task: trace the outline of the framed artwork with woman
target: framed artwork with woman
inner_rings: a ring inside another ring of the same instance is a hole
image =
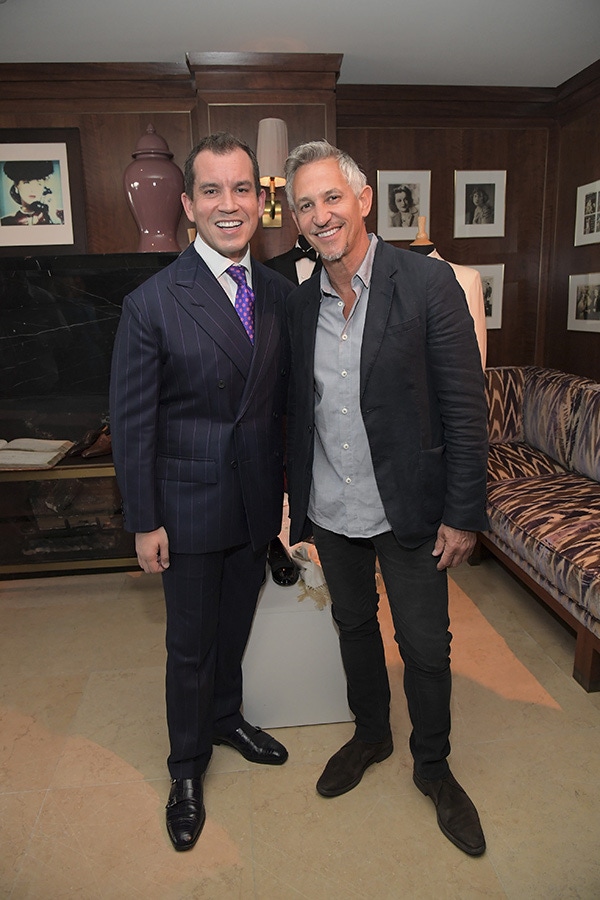
[[[455,171],[455,182],[454,237],[485,237],[504,236],[505,222],[506,171]]]
[[[378,171],[377,198],[377,232],[383,239],[395,241],[414,240],[418,229],[418,218],[423,215],[429,219],[430,191],[430,171]]]
[[[81,155],[78,129],[0,129],[0,256],[39,253],[80,253],[86,251],[86,236]]]

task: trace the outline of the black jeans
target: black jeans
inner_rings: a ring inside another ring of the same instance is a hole
[[[315,543],[332,600],[332,613],[339,630],[340,648],[346,675],[349,706],[355,717],[356,737],[373,743],[385,740],[390,734],[389,714],[390,690],[377,612],[379,600],[375,581],[376,559],[379,564],[387,592],[399,650],[404,663],[404,686],[412,728],[410,747],[416,771],[422,778],[433,780],[445,777],[448,772],[451,682],[447,574],[436,570],[437,558],[432,556],[434,539],[416,549],[402,548],[391,531],[368,539],[347,538],[314,525]]]

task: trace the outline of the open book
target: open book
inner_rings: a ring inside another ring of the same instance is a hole
[[[0,439],[0,470],[43,469],[51,468],[63,458],[74,443],[70,441],[66,441],[28,438],[20,438],[9,442]]]

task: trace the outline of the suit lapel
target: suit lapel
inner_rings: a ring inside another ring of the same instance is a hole
[[[304,370],[302,376],[311,397],[314,389],[314,365],[316,334],[320,309],[320,279],[311,278],[300,288],[305,294],[300,300],[291,301],[304,304],[298,319],[299,326],[293,337],[293,341],[298,343],[298,359],[304,362]],[[292,357],[294,355],[292,347]]]
[[[248,377],[253,355],[253,348],[249,341],[244,328],[230,300],[192,245],[178,259],[174,282],[169,286],[176,300],[232,361],[244,377]]]
[[[247,380],[238,415],[242,415],[261,381],[262,373],[265,367],[269,365],[274,345],[279,343],[280,337],[278,322],[274,313],[274,307],[278,299],[275,295],[273,282],[252,263],[252,281],[255,298],[255,343]]]
[[[378,238],[378,245],[376,249],[373,263],[372,274],[361,352],[360,374],[361,398],[364,393],[368,379],[371,373],[383,340],[389,317],[394,291],[394,278],[397,268],[393,255],[388,256],[385,243]]]

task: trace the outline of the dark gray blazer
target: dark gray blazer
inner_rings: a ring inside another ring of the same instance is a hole
[[[191,245],[179,258],[126,297],[114,347],[111,384],[111,434],[117,480],[123,497],[126,529],[137,533],[165,526],[172,551],[183,553],[213,552],[251,539],[257,549],[280,531],[282,503],[282,419],[287,383],[288,362],[284,302],[292,286],[281,276],[253,260],[252,273],[255,302],[256,341],[254,352],[235,310],[216,279]]]
[[[388,521],[401,545],[414,548],[435,535],[441,522],[459,529],[477,531],[487,528],[486,499],[487,421],[483,374],[473,324],[463,293],[449,265],[377,241],[361,355],[361,411],[370,446],[376,480]],[[311,278],[292,293],[287,305],[292,358],[287,427],[287,467],[292,543],[310,536],[307,513],[311,483],[314,441],[314,348],[320,301],[319,278]]]

